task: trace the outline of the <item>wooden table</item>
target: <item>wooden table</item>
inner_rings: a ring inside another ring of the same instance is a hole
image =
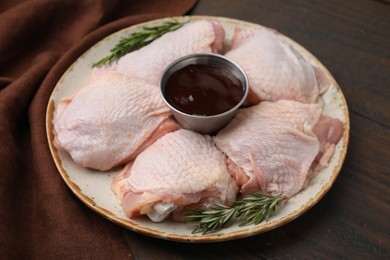
[[[238,259],[390,259],[390,253],[390,130],[390,1],[350,0],[304,1],[216,0],[201,0],[189,14],[194,15],[207,15],[229,17],[248,21],[274,28],[298,42],[316,56],[329,70],[339,84],[348,102],[351,124],[350,142],[345,163],[336,182],[324,198],[305,214],[292,222],[269,232],[238,240],[208,244],[187,244],[156,239],[124,230],[134,259],[208,259],[213,258]]]

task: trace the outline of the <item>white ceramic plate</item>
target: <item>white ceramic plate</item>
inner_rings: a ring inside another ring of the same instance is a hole
[[[91,74],[91,65],[101,58],[109,54],[109,50],[123,37],[141,29],[145,26],[155,26],[163,23],[168,19],[159,19],[126,28],[107,37],[97,43],[75,61],[63,75],[57,84],[51,96],[48,106],[46,118],[46,125],[49,144],[55,163],[65,183],[82,202],[102,216],[115,223],[125,228],[144,234],[160,238],[178,241],[195,242],[210,242],[235,239],[261,233],[288,223],[304,213],[323,197],[333,184],[340,171],[346,155],[349,138],[349,118],[347,105],[342,92],[330,73],[316,58],[301,46],[289,38],[285,37],[302,55],[314,65],[323,69],[328,75],[331,80],[331,87],[322,97],[325,105],[324,113],[341,120],[344,124],[344,133],[327,168],[323,169],[309,184],[306,188],[294,196],[273,216],[268,221],[255,226],[240,227],[235,224],[216,233],[205,235],[190,233],[195,225],[191,223],[186,224],[167,221],[160,223],[154,223],[145,218],[129,219],[123,212],[110,188],[111,182],[114,176],[119,171],[103,172],[98,172],[81,167],[74,163],[68,154],[57,150],[53,143],[53,128],[52,124],[53,112],[59,102],[62,98],[71,96],[76,93]],[[235,28],[261,28],[261,25],[227,18],[199,16],[175,17],[179,21],[187,20],[211,19],[218,19],[226,31],[226,43],[231,38]]]

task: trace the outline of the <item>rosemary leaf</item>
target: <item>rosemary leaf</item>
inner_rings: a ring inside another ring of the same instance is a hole
[[[107,63],[117,62],[120,58],[128,53],[141,48],[149,44],[163,35],[168,32],[176,30],[183,26],[187,22],[179,22],[175,20],[165,22],[161,25],[152,27],[143,27],[143,31],[136,32],[131,34],[127,37],[123,37],[115,47],[110,50],[111,54],[103,58],[97,62],[92,65],[92,67],[100,67]]]
[[[230,206],[217,203],[213,205],[208,209],[200,209],[198,208],[192,209],[193,213],[186,215],[185,222],[198,222],[192,233],[199,233],[206,234],[218,231],[225,227],[230,221],[234,219],[238,220],[239,226],[245,226],[253,224],[257,225],[264,221],[268,221],[269,217],[277,211],[282,201],[286,200],[286,198],[279,196],[274,196],[263,194],[250,193],[248,196],[243,198],[242,200],[236,201]]]

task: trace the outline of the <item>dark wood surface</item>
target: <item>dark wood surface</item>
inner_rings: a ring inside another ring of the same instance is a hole
[[[188,244],[161,240],[148,237],[124,230],[130,246],[131,252],[135,259],[335,259],[390,259],[390,130],[390,2],[361,0],[294,1],[226,0],[200,0],[190,14],[195,15],[208,15],[228,17],[252,22],[274,28],[298,42],[316,56],[330,71],[340,86],[348,102],[351,124],[350,142],[345,163],[336,182],[324,198],[305,214],[290,223],[269,232],[238,240],[208,244]]]

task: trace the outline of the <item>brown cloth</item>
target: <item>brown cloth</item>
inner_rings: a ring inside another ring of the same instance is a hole
[[[195,4],[196,0],[173,0],[169,1],[147,0],[66,0],[62,1],[44,0],[23,1],[19,0],[2,0],[0,4],[0,259],[124,259],[132,256],[119,227],[90,210],[75,197],[62,180],[55,166],[48,147],[45,126],[45,115],[47,103],[54,86],[62,74],[73,61],[93,44],[104,37],[122,28],[145,21],[166,16],[183,15]]]

